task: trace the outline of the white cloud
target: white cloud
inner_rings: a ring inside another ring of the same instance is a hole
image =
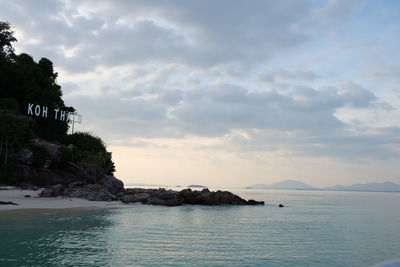
[[[398,125],[394,119],[386,120],[385,125],[377,125],[368,118],[361,118],[357,112],[389,114],[396,118],[396,101],[381,92],[399,85],[397,77],[399,66],[387,64],[378,56],[372,57],[373,64],[390,67],[372,68],[364,65],[354,49],[339,51],[335,48],[364,41],[352,39],[355,12],[363,8],[362,1],[314,1],[304,0],[270,1],[256,0],[248,2],[236,0],[207,1],[181,0],[146,0],[126,1],[120,0],[10,1],[0,0],[0,15],[13,25],[19,38],[18,49],[31,54],[37,59],[43,56],[52,60],[60,74],[60,81],[63,85],[67,103],[76,107],[84,116],[86,126],[111,142],[133,138],[181,138],[189,136],[219,139],[218,149],[229,151],[278,151],[294,155],[348,157],[352,155],[368,157],[398,156]],[[378,54],[375,45],[360,47],[364,54]],[[387,81],[387,76],[394,80],[380,88],[383,80]],[[375,34],[365,37],[367,43]],[[369,82],[368,77],[378,82]]]

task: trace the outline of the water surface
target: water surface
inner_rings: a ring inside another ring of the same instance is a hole
[[[0,266],[41,266],[45,265],[70,266],[368,266],[378,262],[400,257],[400,193],[376,193],[265,190],[231,190],[243,197],[266,201],[267,206],[193,206],[167,207],[140,205],[132,205],[119,209],[89,210],[33,216],[22,218],[5,218],[0,212]],[[278,203],[283,203],[286,208],[278,208]]]

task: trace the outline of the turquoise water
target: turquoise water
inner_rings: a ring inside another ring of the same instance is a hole
[[[141,205],[133,205],[118,209],[83,211],[35,216],[24,218],[5,218],[0,212],[0,266],[369,266],[378,262],[400,257],[400,193],[368,193],[340,192],[253,190],[231,190],[246,198],[264,200],[269,204],[265,206],[221,206],[217,207],[197,206],[165,207]],[[277,208],[278,203],[288,205],[284,208]]]

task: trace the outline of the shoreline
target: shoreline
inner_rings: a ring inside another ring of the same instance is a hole
[[[43,198],[39,198],[38,196],[42,190],[24,190],[16,188],[9,188],[0,190],[0,201],[11,202],[18,204],[19,205],[0,205],[0,214],[4,216],[4,212],[13,211],[21,211],[34,210],[44,212],[59,210],[86,209],[111,208],[115,208],[123,206],[123,204],[118,202],[112,201],[90,201],[85,199],[79,198],[65,198],[61,197]],[[25,197],[26,195],[30,195],[30,197]]]

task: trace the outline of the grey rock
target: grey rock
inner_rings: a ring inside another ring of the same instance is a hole
[[[19,204],[9,201],[0,201],[0,205],[17,205]]]
[[[19,161],[24,164],[31,165],[33,162],[33,153],[30,149],[26,148],[23,148],[16,156]]]
[[[56,197],[61,196],[64,190],[65,189],[63,185],[59,184],[52,186],[43,190],[39,195],[41,197]]]
[[[141,193],[133,195],[133,201],[131,202],[143,202],[147,200],[150,196],[148,193]]]
[[[257,201],[250,199],[247,204],[250,205],[265,205],[264,201]]]
[[[39,195],[39,197],[43,197],[45,198],[49,197],[53,197],[53,192],[51,188],[47,188],[43,190]]]
[[[122,181],[110,175],[106,175],[103,183],[105,187],[108,191],[110,193],[116,195],[122,191],[124,190],[124,185]]]
[[[148,193],[139,193],[137,194],[127,194],[122,196],[121,199],[122,202],[125,203],[145,202],[150,196]]]
[[[182,205],[182,201],[178,199],[172,199],[166,200],[157,198],[153,198],[150,200],[150,204],[156,205],[171,206],[175,206]]]
[[[129,203],[133,203],[134,195],[128,194],[126,195],[124,195],[120,198],[122,203],[128,204]]]
[[[48,153],[51,159],[54,160],[59,160],[61,152],[60,154],[60,151],[61,145],[44,140],[42,139],[37,138],[30,140],[31,145],[44,148]]]

